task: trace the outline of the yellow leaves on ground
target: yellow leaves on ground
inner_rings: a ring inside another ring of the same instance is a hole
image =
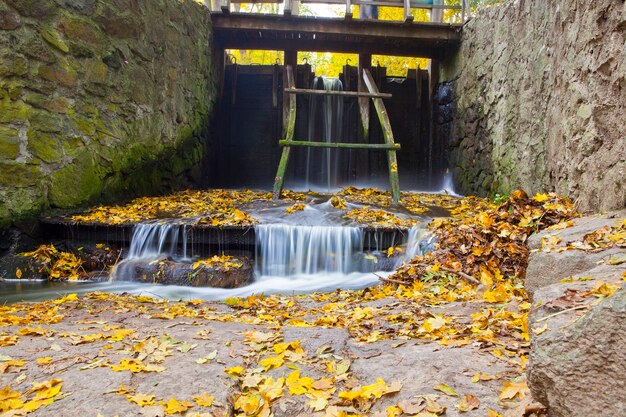
[[[208,407],[212,406],[212,405],[214,401],[214,397],[205,392],[200,394],[199,395],[193,396],[193,398],[198,406]]]
[[[285,212],[288,214],[292,214],[296,212],[297,211],[302,211],[305,209],[306,205],[307,204],[299,203],[295,203],[295,204],[285,209]]]
[[[354,222],[374,227],[398,227],[409,228],[413,226],[418,222],[415,219],[397,216],[381,209],[372,209],[368,206],[363,206],[362,208],[354,209],[347,212],[343,217]]]
[[[239,260],[231,256],[226,255],[222,254],[221,256],[216,255],[210,258],[206,259],[202,259],[197,261],[193,263],[192,268],[195,270],[199,268],[205,267],[212,268],[218,268],[226,271],[234,269],[238,269],[242,267],[243,263]]]
[[[390,278],[396,281],[411,282],[417,279],[428,280],[435,276],[458,275],[469,280],[478,279],[486,288],[482,297],[484,301],[495,303],[507,302],[514,297],[525,297],[521,282],[526,270],[529,252],[525,244],[529,234],[578,216],[571,201],[551,193],[537,196],[533,199],[528,198],[524,192],[519,190],[512,193],[510,198],[497,207],[485,200],[469,197],[462,199],[451,209],[452,219],[435,219],[428,225],[437,238],[435,250],[417,258],[399,269]],[[549,246],[556,244],[555,240],[545,243]],[[432,266],[440,266],[442,270],[436,271]]]
[[[258,222],[246,211],[256,202],[266,202],[272,199],[272,193],[247,190],[231,190],[215,189],[198,191],[188,190],[166,196],[138,198],[123,206],[102,206],[93,208],[82,214],[71,216],[72,221],[90,224],[109,224],[114,225],[169,218],[188,219],[190,223],[203,224],[217,227],[226,226],[249,226]],[[335,209],[344,210],[348,209],[348,203],[367,206],[347,213],[346,218],[362,224],[383,227],[411,227],[417,220],[386,211],[370,209],[369,206],[380,208],[390,207],[392,202],[390,192],[372,188],[364,188],[348,187],[330,197],[330,203]],[[403,192],[399,204],[404,210],[412,215],[420,215],[428,211],[430,206],[437,206],[462,212],[473,206],[474,198],[456,198],[448,195],[426,194]],[[308,202],[308,197],[316,197],[320,194],[311,191],[307,194],[284,190],[281,197],[295,204],[284,209],[288,215],[305,209]]]
[[[52,357],[42,357],[37,359],[37,364],[42,365],[42,366],[45,365],[50,364],[48,363],[52,362]]]
[[[7,346],[12,346],[18,343],[19,337],[14,335],[15,336],[0,336],[0,347]]]
[[[288,376],[286,380],[286,384],[289,389],[289,393],[292,395],[300,395],[305,393],[312,388],[314,381],[311,377],[300,377],[300,371],[301,370],[297,369]]]
[[[444,393],[449,396],[456,396],[458,395],[455,390],[451,387],[443,383],[441,383],[433,387],[433,389]]]
[[[214,189],[195,191],[191,190],[179,192],[168,196],[138,198],[123,206],[102,206],[93,208],[84,214],[72,216],[72,220],[85,223],[123,224],[163,218],[175,218],[190,219],[195,218],[198,223],[215,226],[232,225],[251,225],[257,222],[239,207],[250,203],[256,200],[267,201],[272,200],[272,193],[247,190],[232,190]],[[306,198],[303,193],[283,192],[282,197],[293,200]]]
[[[0,362],[0,374],[10,373],[18,371],[18,370],[24,366],[24,360],[5,360],[7,361]]]
[[[114,371],[131,371],[132,373],[147,372],[161,372],[165,370],[165,367],[151,364],[144,364],[141,360],[130,358],[122,358],[118,365],[110,365],[110,368]]]
[[[397,392],[401,389],[402,385],[398,383],[393,383],[390,387],[383,379],[378,378],[374,384],[360,387],[349,391],[344,391],[339,393],[339,399],[343,400],[347,403],[350,403],[354,405],[359,409],[363,411],[369,410],[373,404],[373,400],[376,400],[380,398],[384,395]]]
[[[260,361],[259,360],[259,364],[264,367],[266,371],[273,368],[277,368],[283,365],[284,361],[283,357],[281,356],[270,356]]]
[[[609,297],[615,293],[622,286],[618,284],[614,284],[603,282],[597,282],[594,287],[592,291],[593,294],[600,298],[604,298]]]
[[[85,272],[82,267],[82,261],[74,254],[70,252],[65,252],[57,250],[54,245],[40,245],[35,251],[22,253],[21,256],[25,257],[32,258],[39,263],[39,268],[38,272],[45,274],[51,280],[58,280],[63,279],[76,280],[84,276]],[[16,271],[17,278],[21,278],[23,272],[19,269],[19,277]]]
[[[525,379],[521,380],[516,382],[509,382],[507,381],[503,382],[503,387],[499,395],[499,400],[512,400],[516,398],[522,399],[530,392]]]
[[[509,283],[498,283],[496,287],[490,290],[484,292],[482,298],[486,301],[492,303],[498,303],[507,302],[510,298],[509,294],[510,290],[506,291],[512,287]]]
[[[480,404],[480,402],[478,398],[472,395],[465,395],[457,406],[458,410],[462,412],[468,412],[475,409],[479,408]]]
[[[20,412],[29,413],[37,410],[42,407],[53,403],[56,399],[61,397],[61,391],[63,380],[54,378],[50,380],[42,382],[34,382],[31,389],[23,393],[11,390],[10,386],[6,386],[0,390],[0,412],[4,412],[15,411],[14,415]]]
[[[151,406],[155,405],[155,396],[153,395],[138,394],[136,395],[127,395],[127,398],[129,402],[136,404],[143,407],[146,406]]]
[[[160,403],[165,405],[165,413],[169,415],[172,414],[177,414],[184,413],[188,410],[193,407],[193,403],[186,401],[179,401],[172,397],[165,403]]]
[[[53,301],[55,305],[56,304],[61,304],[69,302],[76,301],[78,298],[77,294],[73,293],[72,294],[68,294],[65,296]]]
[[[235,376],[239,376],[243,374],[244,372],[244,368],[241,366],[234,366],[236,367],[226,368],[225,371],[228,375]]]

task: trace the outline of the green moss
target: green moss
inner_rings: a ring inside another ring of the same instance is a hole
[[[4,127],[0,125],[0,158],[5,159],[15,159],[19,154],[20,147],[19,142],[19,134],[18,130]]]
[[[53,65],[46,65],[40,66],[38,72],[41,77],[45,79],[59,84],[66,87],[70,88],[74,86],[77,78],[77,74],[75,70],[65,63],[60,62],[60,63]]]
[[[50,27],[45,27],[40,29],[40,33],[44,40],[57,49],[65,53],[69,53],[69,47],[63,40],[58,32],[54,29]]]
[[[93,159],[88,149],[84,149],[73,162],[51,174],[48,191],[48,201],[52,207],[67,208],[85,203],[93,199],[98,196],[102,186],[102,178],[100,173],[100,169]]]
[[[25,102],[19,100],[15,101],[11,101],[7,96],[6,98],[0,101],[0,123],[9,123],[20,124],[26,122],[32,114],[32,108],[24,103]]]
[[[28,134],[28,148],[31,153],[42,161],[48,163],[61,162],[63,155],[63,151],[57,134],[31,130]]]
[[[0,187],[27,187],[37,185],[40,181],[40,174],[37,166],[13,161],[2,161],[0,164]]]

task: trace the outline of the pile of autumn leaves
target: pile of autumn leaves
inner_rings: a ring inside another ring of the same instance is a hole
[[[392,279],[399,281],[408,282],[447,273],[455,275],[472,277],[494,292],[486,292],[487,297],[497,297],[507,299],[507,293],[521,289],[520,279],[524,278],[529,256],[526,241],[530,235],[549,227],[564,228],[571,224],[570,220],[578,215],[571,200],[554,194],[538,194],[530,199],[524,191],[518,190],[512,193],[508,200],[497,206],[485,201],[464,202],[451,211],[452,217],[434,220],[429,226],[437,239],[437,243],[433,251],[412,261],[397,270]]]

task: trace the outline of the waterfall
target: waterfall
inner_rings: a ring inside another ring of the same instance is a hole
[[[310,97],[308,124],[308,141],[340,142],[342,138],[343,112],[343,98],[339,96],[327,96],[321,97],[314,96]],[[329,148],[323,149],[323,157],[319,158],[318,149],[306,148],[305,184],[308,189],[311,184],[320,186],[325,185],[328,190],[337,186],[338,164],[338,157],[336,152]],[[337,78],[315,77],[312,88],[319,89],[320,85],[326,91],[343,91],[343,83]],[[321,103],[322,114],[321,127],[318,121],[317,112]]]
[[[292,282],[291,286],[300,284],[309,286],[321,283],[328,285],[333,282],[338,283],[350,276],[357,282],[368,276],[372,277],[371,272],[392,270],[403,262],[407,262],[431,249],[432,239],[425,230],[416,226],[409,230],[408,234],[370,231],[357,227],[333,226],[313,226],[276,223],[272,224],[260,224],[255,227],[255,272],[258,286],[277,278]],[[188,224],[161,222],[148,222],[135,225],[127,256],[111,272],[111,281],[150,281],[150,267],[163,258],[185,263],[191,262],[191,257],[199,255],[192,248]],[[389,258],[384,254],[388,246],[405,246],[402,256]]]
[[[409,262],[417,256],[423,255],[433,249],[434,241],[435,240],[434,235],[429,234],[427,230],[414,225],[409,231],[406,243],[405,253],[399,258],[397,266],[404,262]]]
[[[301,226],[282,224],[271,224],[256,226],[256,268],[259,276],[277,276],[306,275],[320,273],[341,273],[345,274],[359,270],[359,258],[363,249],[363,230],[355,227],[325,226]]]
[[[183,224],[157,222],[155,223],[140,223],[135,226],[127,259],[143,259],[156,258],[163,256],[187,258],[187,244],[188,226]],[[179,240],[181,243],[181,250],[178,249]]]
[[[172,258],[176,260],[187,260],[189,243],[188,234],[188,225],[176,223],[159,222],[137,223],[134,228],[128,255],[112,269],[110,276],[112,281],[119,280],[135,280],[137,274],[136,269],[137,265],[146,264],[146,262],[163,258]]]

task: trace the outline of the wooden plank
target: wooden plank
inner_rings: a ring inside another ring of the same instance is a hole
[[[385,143],[393,146],[395,143],[389,119],[383,100],[379,98],[373,98],[374,104],[383,132]],[[400,198],[400,194],[397,159],[395,150],[388,150],[387,155],[391,192],[393,200],[397,202]],[[379,92],[369,69],[364,69],[363,72],[364,82],[368,89],[368,91],[375,94]]]
[[[395,149],[397,150],[401,148],[400,144],[380,144],[348,143],[304,141],[280,140],[279,143],[280,146],[302,146],[306,147],[329,148],[336,148],[359,149],[379,149],[384,150],[391,149]]]
[[[288,146],[283,147],[281,158],[275,179],[273,194],[273,199],[279,199],[284,185],[284,179],[290,155],[291,148]],[[296,97],[291,95],[286,96],[287,102],[283,103],[286,108],[288,105],[288,111],[287,126],[285,130],[285,140],[289,141],[293,140],[296,118]],[[286,82],[288,88],[295,88],[294,73],[294,68],[290,65],[285,66]]]
[[[312,95],[322,95],[326,96],[331,95],[331,96],[354,97],[379,98],[392,98],[392,94],[387,93],[383,93],[375,94],[363,92],[345,91],[324,90],[306,89],[292,89],[286,88],[285,92],[293,95],[297,94]]]

